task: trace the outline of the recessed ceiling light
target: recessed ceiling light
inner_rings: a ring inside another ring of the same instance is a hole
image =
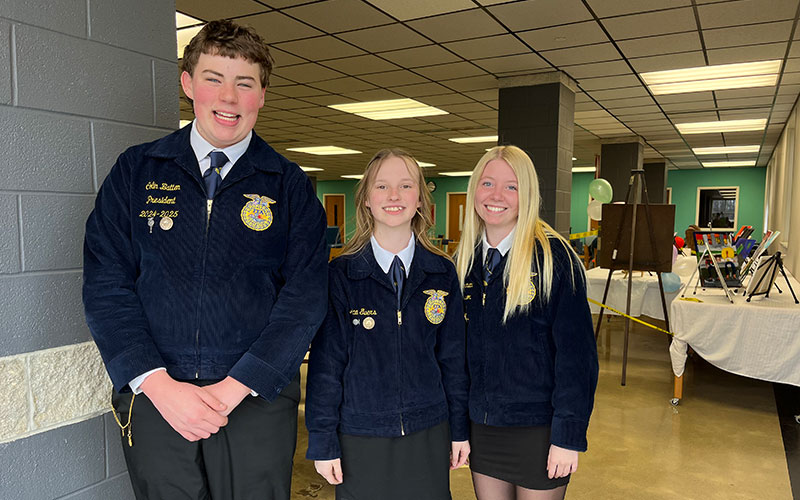
[[[360,154],[361,151],[337,147],[338,146],[320,146],[316,147],[287,148],[288,151],[298,152],[316,155],[333,155],[356,154]]]
[[[756,160],[752,160],[750,161],[730,161],[708,162],[702,162],[703,167],[754,167],[756,164]]]
[[[428,167],[432,167],[436,166],[436,164],[425,162],[417,162],[419,166],[424,168]]]
[[[717,121],[707,122],[684,123],[675,125],[679,132],[683,134],[693,134],[723,132],[752,131],[762,130],[766,127],[767,119],[744,119],[740,120]]]
[[[572,170],[573,173],[596,172],[596,167],[592,166],[593,167],[573,167]]]
[[[782,61],[776,60],[739,63],[640,73],[641,77],[653,94],[657,95],[714,90],[757,87],[775,85]]]
[[[497,142],[498,136],[493,136],[469,137],[453,138],[447,139],[450,141],[462,144],[474,143],[493,142]]]
[[[354,179],[359,180],[363,178],[363,174],[353,174],[349,175],[341,175],[340,177],[348,179]]]
[[[731,154],[748,153],[758,153],[760,146],[756,145],[749,145],[745,146],[703,147],[693,149],[694,154],[699,155]]]
[[[305,172],[323,171],[323,169],[322,168],[312,167],[308,167],[300,166],[301,170],[302,170]]]
[[[576,157],[572,157],[572,161],[576,161],[578,159]]]
[[[330,105],[328,107],[344,112],[351,113],[366,118],[374,120],[383,120],[429,116],[433,116],[449,114],[448,112],[425,104],[415,100],[405,98],[399,99],[387,100]]]
[[[471,176],[472,172],[473,171],[455,171],[453,172],[440,172],[440,175],[448,176],[453,177],[458,177]]]

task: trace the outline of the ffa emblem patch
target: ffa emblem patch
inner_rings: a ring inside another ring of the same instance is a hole
[[[422,292],[429,296],[425,303],[424,308],[425,315],[429,322],[433,324],[439,324],[444,320],[446,309],[445,296],[449,295],[447,291],[429,289]]]
[[[536,289],[533,278],[538,274],[534,272],[531,272],[530,280],[529,284],[528,293],[528,297],[525,303],[526,304],[532,302],[536,295]]]
[[[273,215],[269,206],[277,202],[266,196],[261,196],[257,194],[245,194],[244,196],[251,200],[246,203],[241,212],[241,219],[245,226],[255,231],[263,231],[270,227],[273,221]]]

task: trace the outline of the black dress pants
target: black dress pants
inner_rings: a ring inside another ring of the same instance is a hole
[[[128,446],[127,437],[121,440],[134,492],[138,500],[290,500],[293,455],[295,451],[297,430],[297,412],[300,395],[299,373],[271,404],[260,397],[247,396],[229,416],[229,423],[209,438],[194,442],[187,441],[168,424],[144,394],[137,395],[134,401],[131,420],[133,447]],[[131,393],[113,395],[114,406],[123,422],[127,422]]]

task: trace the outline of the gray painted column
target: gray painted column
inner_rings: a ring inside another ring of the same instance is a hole
[[[667,181],[668,173],[666,163],[662,162],[644,164],[645,178],[648,191],[649,201],[652,203],[667,203]]]
[[[613,188],[613,201],[624,201],[626,196],[632,170],[643,168],[643,141],[638,137],[626,137],[603,141],[601,145],[601,155],[599,177],[607,180]],[[631,202],[639,201],[639,197],[630,199]]]
[[[174,1],[153,0],[66,0],[60,1],[31,0],[25,1],[0,1],[0,136],[6,139],[4,174],[0,180],[0,297],[3,340],[0,344],[0,499],[124,500],[133,497],[120,445],[120,432],[109,412],[111,384],[86,326],[81,299],[82,252],[84,227],[98,188],[119,154],[131,145],[156,139],[178,128],[178,82]]]
[[[538,175],[542,202],[539,215],[562,235],[568,235],[570,224],[570,207],[572,172],[572,157],[575,92],[577,88],[576,83],[562,73],[546,73],[533,75],[501,78],[499,84],[498,144],[518,146],[525,151],[532,159]]]

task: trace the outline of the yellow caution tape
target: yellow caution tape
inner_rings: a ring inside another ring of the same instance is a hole
[[[600,307],[605,308],[617,314],[627,318],[648,327],[670,335],[675,335],[673,333],[661,328],[626,314],[614,308],[607,305],[601,303],[590,298],[588,298],[588,301]]]
[[[571,240],[584,238],[590,236],[596,235],[598,234],[598,230],[592,230],[594,231],[590,231],[581,233],[576,233],[570,234],[569,239]]]

